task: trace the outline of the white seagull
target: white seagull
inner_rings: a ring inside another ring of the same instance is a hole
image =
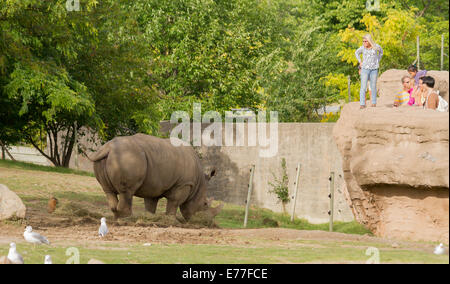
[[[50,243],[46,237],[41,235],[38,233],[32,231],[32,227],[31,226],[27,226],[24,233],[24,237],[26,241],[35,244],[45,244],[50,245]]]
[[[106,219],[107,218],[103,217],[101,219],[101,224],[99,228],[98,233],[100,237],[105,237],[108,233],[109,232],[106,224]]]
[[[438,247],[437,245],[434,250],[434,254],[439,255],[440,255],[444,254],[445,250],[445,248],[444,248],[442,243],[440,243]]]
[[[46,255],[45,258],[44,264],[52,264],[52,260],[50,255]]]
[[[10,261],[14,264],[24,264],[24,261],[22,256],[17,252],[16,247],[16,245],[13,241],[11,244],[10,242],[10,247],[9,252],[7,257],[9,261]]]

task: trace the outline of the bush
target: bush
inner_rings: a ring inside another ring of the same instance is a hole
[[[269,184],[273,189],[268,191],[270,192],[268,193],[272,193],[276,195],[278,199],[278,201],[282,203],[283,207],[283,211],[285,212],[285,206],[290,200],[289,195],[289,191],[288,187],[289,181],[287,173],[286,161],[285,158],[282,158],[281,167],[282,165],[282,175],[281,180],[277,179],[274,173],[272,173],[273,177],[274,177],[275,183],[269,182]]]

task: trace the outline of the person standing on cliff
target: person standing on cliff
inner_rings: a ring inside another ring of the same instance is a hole
[[[376,108],[377,92],[376,85],[379,67],[380,62],[383,54],[383,49],[377,44],[373,40],[371,34],[366,34],[363,38],[363,45],[355,51],[355,55],[359,63],[359,67],[361,68],[361,77],[360,100],[360,108],[363,109],[366,107],[366,97],[365,95],[368,81],[370,80],[371,98],[371,106]],[[360,55],[363,54],[363,58],[361,61]]]

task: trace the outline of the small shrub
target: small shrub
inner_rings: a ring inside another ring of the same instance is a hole
[[[282,175],[281,180],[277,178],[273,172],[272,174],[275,181],[274,183],[270,182],[269,183],[273,190],[269,190],[269,193],[275,194],[277,197],[279,202],[281,202],[283,206],[283,212],[285,212],[285,205],[290,201],[288,185],[289,181],[287,173],[286,161],[285,158],[282,158],[281,166],[282,168]]]

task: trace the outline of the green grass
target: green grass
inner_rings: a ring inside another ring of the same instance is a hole
[[[93,258],[108,263],[158,263],[169,264],[173,263],[190,264],[252,264],[259,263],[263,264],[278,263],[306,263],[310,262],[319,263],[365,263],[371,256],[366,254],[367,247],[349,247],[341,246],[339,242],[330,245],[317,241],[308,241],[309,246],[297,245],[293,242],[283,246],[273,246],[251,247],[226,245],[162,244],[153,244],[147,247],[142,244],[103,244],[95,246],[88,243],[77,242],[56,244],[51,247],[42,245],[35,248],[30,244],[21,242],[17,244],[17,249],[23,256],[26,263],[43,263],[44,257],[47,253],[52,256],[53,263],[65,263],[72,255],[67,256],[66,251],[70,246],[79,249],[80,263],[86,263]],[[394,250],[390,249],[379,248],[380,263],[439,263],[448,264],[449,260],[447,255],[440,256],[427,252],[403,249]],[[7,255],[7,246],[2,245],[0,249],[0,255]]]
[[[53,167],[33,164],[24,162],[7,160],[1,160],[0,158],[0,167],[8,168],[12,168],[38,171],[53,172],[67,174],[75,174],[85,176],[89,176],[94,177],[94,174],[84,171],[60,167]]]
[[[329,231],[329,223],[317,224],[312,224],[304,219],[295,218],[293,222],[290,221],[290,216],[286,215],[287,214],[276,213],[270,210],[261,208],[251,207],[247,223],[247,228],[264,228],[275,227],[305,230],[316,230]],[[244,223],[245,209],[243,206],[234,205],[230,204],[226,204],[220,214],[214,219],[221,228],[242,228]],[[352,222],[333,222],[333,231],[337,232],[362,235],[367,234],[371,235],[372,233],[362,225],[354,221]]]

